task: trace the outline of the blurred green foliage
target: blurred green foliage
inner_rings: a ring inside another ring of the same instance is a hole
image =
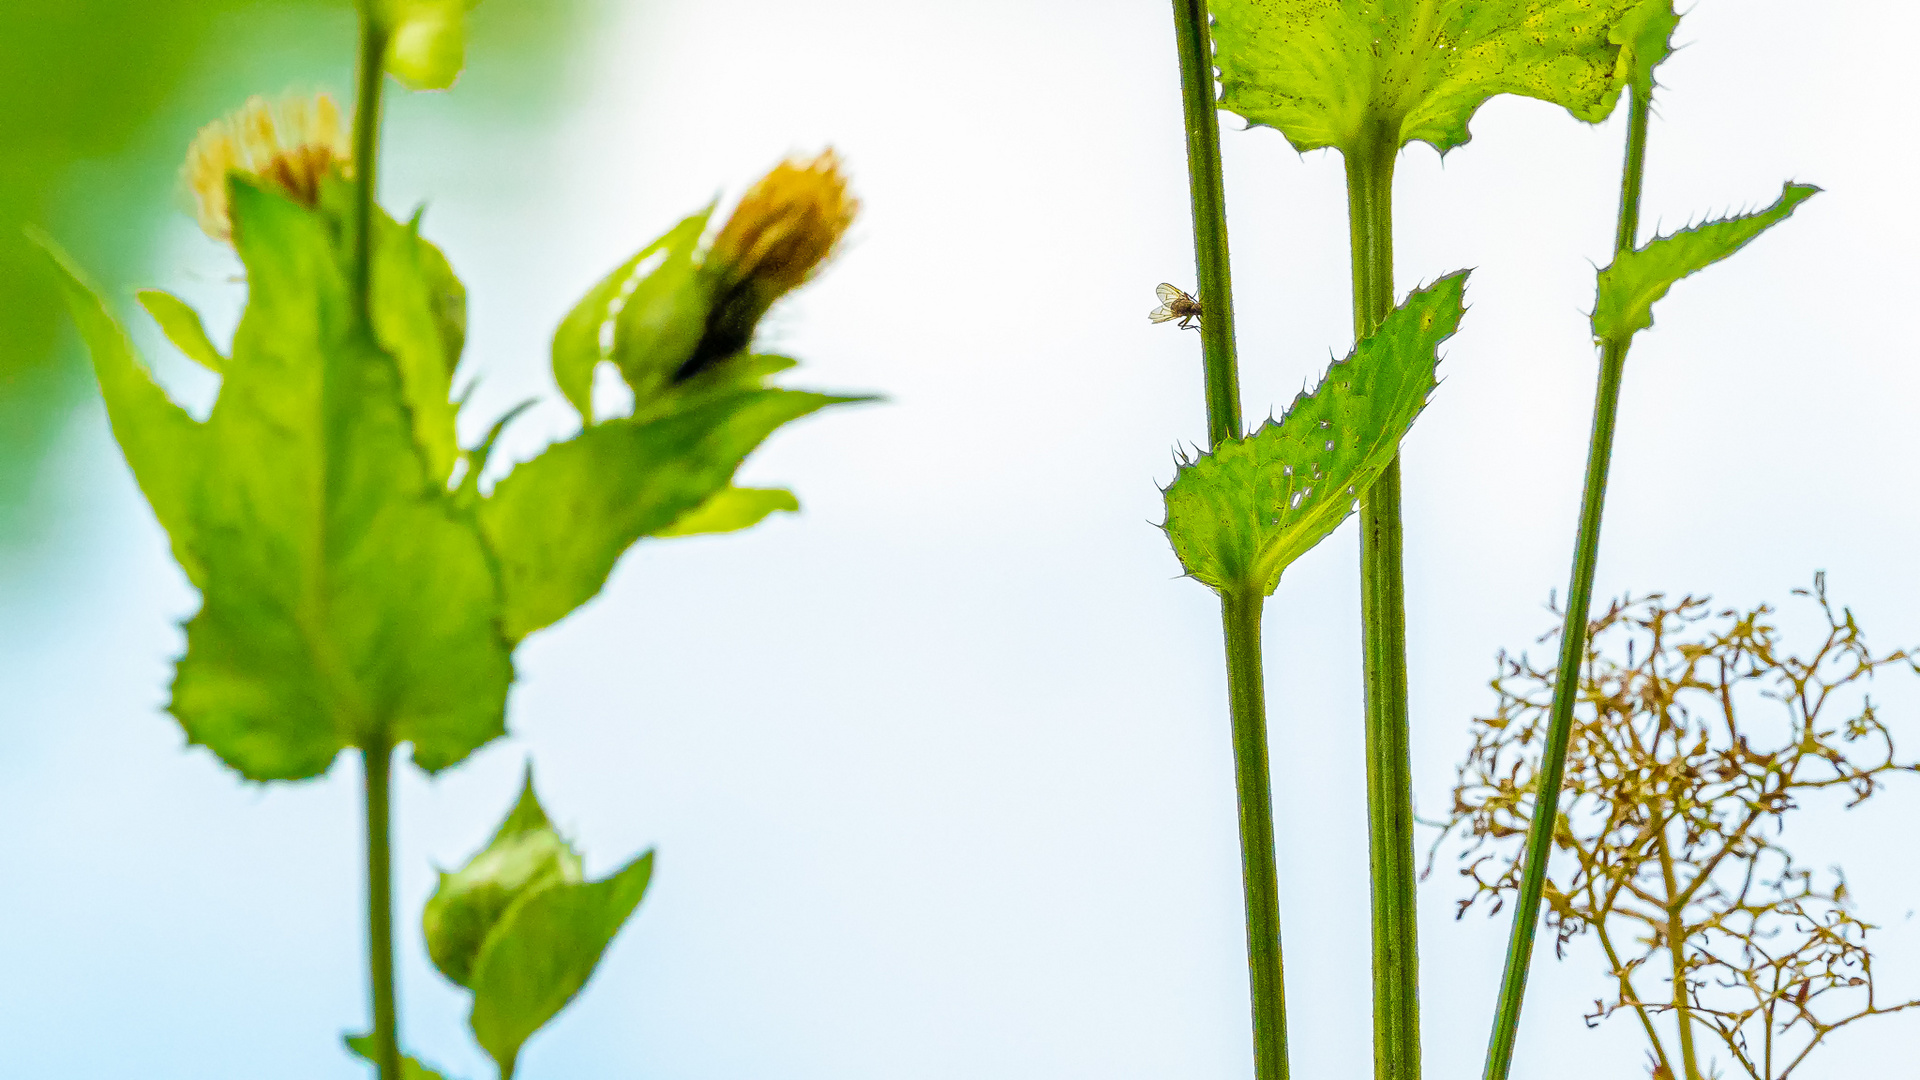
[[[356,25],[350,0],[194,0],[181,4],[140,0],[11,0],[0,9],[0,211],[0,570],[56,535],[76,500],[43,476],[47,452],[91,383],[46,259],[24,241],[23,226],[37,224],[56,234],[110,292],[122,293],[140,277],[158,226],[184,206],[177,170],[194,131],[252,95],[308,86],[350,89]],[[470,14],[469,69],[454,93],[477,113],[523,119],[556,103],[559,60],[594,0],[491,0]]]

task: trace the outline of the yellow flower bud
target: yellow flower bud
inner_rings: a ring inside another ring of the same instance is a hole
[[[736,283],[753,282],[769,300],[800,285],[831,255],[855,217],[860,203],[849,193],[837,154],[830,148],[811,160],[789,159],[774,168],[748,191],[712,243],[707,264],[728,275]]]
[[[223,242],[231,237],[228,202],[228,175],[237,173],[277,189],[310,207],[317,202],[321,179],[332,169],[351,173],[351,150],[348,133],[333,98],[325,93],[305,97],[289,96],[272,103],[259,96],[252,97],[239,110],[202,128],[189,148],[183,174],[195,202],[197,218],[206,234]]]

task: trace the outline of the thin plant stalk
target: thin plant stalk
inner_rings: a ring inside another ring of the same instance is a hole
[[[1257,584],[1248,584],[1221,594],[1223,632],[1227,662],[1245,902],[1256,1080],[1286,1080],[1288,1072],[1280,926],[1261,643],[1261,620],[1266,594]],[[1209,24],[1205,0],[1173,0],[1173,10],[1181,73],[1199,294],[1204,313],[1201,322],[1209,447],[1241,437],[1242,427],[1221,164]]]
[[[402,1080],[393,938],[391,863],[391,766],[394,748],[383,734],[368,740],[362,747],[365,802],[368,964],[373,1021],[373,1055],[379,1080]],[[372,234],[385,56],[389,31],[369,7],[373,0],[361,0],[359,26],[358,87],[352,137],[355,192],[354,223],[354,306],[363,324],[370,326],[372,279]]]
[[[1509,1074],[1538,922],[1572,727],[1572,719],[1587,640],[1587,630],[1621,381],[1629,340],[1624,337],[1603,344],[1576,545],[1568,591],[1550,720],[1527,841],[1525,863],[1484,1074],[1485,1080],[1506,1080]],[[1636,242],[1651,99],[1630,87],[1630,118],[1615,245],[1616,255],[1631,250]],[[1679,1012],[1683,1041],[1690,1051],[1690,1017],[1683,1005]],[[1698,1080],[1697,1066],[1689,1053],[1683,1054],[1687,1080]],[[1684,982],[1684,973],[1675,969],[1676,986]]]
[[[1397,455],[1361,498],[1360,531],[1367,797],[1371,889],[1374,1058],[1376,1080],[1416,1080],[1420,1074],[1416,884],[1408,709],[1400,463]],[[1356,341],[1369,337],[1394,307],[1392,188],[1398,142],[1384,129],[1346,156]]]

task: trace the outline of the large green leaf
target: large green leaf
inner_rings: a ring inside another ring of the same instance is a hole
[[[413,743],[414,760],[429,771],[447,767],[503,731],[504,698],[511,675],[508,647],[497,626],[498,592],[480,534],[425,465],[402,394],[397,360],[370,340],[354,314],[334,230],[326,215],[238,182],[233,191],[234,238],[248,273],[249,298],[215,408],[196,436],[204,448],[197,460],[147,461],[191,492],[190,533],[201,566],[202,610],[187,624],[187,653],[177,668],[171,709],[189,735],[250,779],[298,779],[323,773],[338,750],[376,740]],[[405,264],[384,265],[382,288],[415,285]]]
[[[513,469],[479,505],[478,518],[498,559],[505,602],[503,625],[511,641],[553,623],[598,593],[620,555],[639,538],[660,533],[728,486],[745,456],[781,425],[829,405],[863,399],[772,388],[740,387],[697,400],[680,411],[653,419],[621,418],[594,424]]]
[[[1599,272],[1597,297],[1592,323],[1595,337],[1603,341],[1623,341],[1652,324],[1651,308],[1678,280],[1729,256],[1776,223],[1788,217],[1800,203],[1821,189],[1810,185],[1788,183],[1777,201],[1760,212],[1714,220],[1653,240],[1641,248],[1620,254],[1611,265]]]
[[[1521,94],[1561,105],[1585,121],[1607,117],[1633,64],[1614,28],[1645,2],[1666,5],[1669,0],[1214,0],[1211,6],[1222,106],[1253,123],[1278,128],[1299,151],[1332,146],[1347,152],[1385,140],[1394,147],[1422,139],[1444,152],[1469,140],[1468,122],[1481,103],[1499,93]]]
[[[1414,293],[1344,360],[1335,362],[1311,394],[1301,393],[1280,420],[1270,420],[1247,438],[1224,442],[1183,466],[1165,492],[1167,534],[1188,574],[1220,592],[1256,588],[1271,596],[1285,568],[1336,529],[1393,457],[1401,439],[1434,389],[1439,344],[1453,334],[1464,311],[1462,299],[1467,273],[1462,270]]]
[[[611,942],[642,899],[650,881],[654,854],[649,850],[603,881],[587,883],[557,883],[525,893],[507,912],[489,936],[475,964],[470,985],[474,999],[469,1023],[479,1043],[500,1065],[502,1076],[511,1076],[518,1053],[528,1038],[566,1005],[585,986]]]
[[[205,431],[157,385],[137,359],[130,340],[78,268],[51,239],[35,231],[32,238],[50,254],[60,270],[59,279],[69,308],[90,351],[112,428],[136,480],[169,537],[175,557],[192,584],[203,585],[206,577],[194,507],[196,486],[209,444]]]

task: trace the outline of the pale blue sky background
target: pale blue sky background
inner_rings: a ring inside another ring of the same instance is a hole
[[[717,191],[730,196],[785,153],[834,143],[847,159],[866,210],[839,265],[773,318],[772,342],[806,360],[793,384],[886,393],[888,403],[824,415],[774,437],[743,479],[795,486],[807,510],[743,535],[642,545],[599,600],[522,649],[509,738],[433,783],[410,772],[398,787],[398,888],[406,1041],[458,1077],[491,1076],[464,1029],[464,997],[426,964],[416,924],[436,866],[462,861],[504,812],[529,755],[549,805],[600,873],[650,845],[660,850],[654,889],[582,998],[526,1050],[521,1076],[733,1080],[1135,1080],[1250,1076],[1236,837],[1216,610],[1153,529],[1174,446],[1203,434],[1196,336],[1146,323],[1154,283],[1193,281],[1171,17],[1157,0],[607,2],[590,18],[550,115],[477,115],[454,94],[395,101],[387,136],[388,204],[431,203],[426,225],[469,283],[475,428],[529,392],[548,396],[507,450],[524,456],[568,425],[544,368],[551,326],[597,276]],[[260,789],[239,783],[157,711],[194,601],[89,397],[58,449],[52,475],[77,511],[56,554],[0,576],[0,818],[0,1038],[7,1077],[340,1079],[360,1075],[336,1035],[364,1025],[356,764],[344,758],[324,781]],[[1904,4],[1702,0],[1683,22],[1652,137],[1644,214],[1649,227],[1769,202],[1790,177],[1828,190],[1741,256],[1677,287],[1629,363],[1598,590],[1708,591],[1731,604],[1783,598],[1820,568],[1881,644],[1920,641],[1912,435],[1920,385],[1913,334],[1915,10]],[[1565,585],[1595,364],[1584,315],[1610,246],[1623,123],[1588,129],[1543,104],[1507,98],[1485,107],[1455,154],[1407,151],[1397,186],[1400,288],[1473,265],[1468,321],[1446,349],[1445,381],[1405,444],[1415,778],[1422,810],[1440,813],[1496,653],[1548,629],[1547,592]],[[1351,523],[1288,572],[1266,617],[1294,1075],[1359,1080],[1370,1068],[1356,556]],[[1279,407],[1351,342],[1341,164],[1228,118],[1224,137],[1247,408]],[[1911,858],[1920,784],[1908,783],[1852,815],[1817,809],[1797,838],[1813,865],[1842,861],[1879,936],[1883,993],[1920,996],[1920,874]],[[1507,922],[1451,919],[1457,885],[1442,873],[1422,891],[1427,1075],[1477,1076]],[[1590,1033],[1579,1015],[1605,989],[1595,955],[1538,963],[1516,1076],[1601,1080],[1638,1076],[1643,1051],[1624,1018]],[[180,214],[156,237],[151,277],[230,319],[239,297],[228,260]],[[1900,1075],[1920,1024],[1912,1013],[1842,1037],[1808,1076]],[[1891,680],[1879,688],[1895,731],[1920,748],[1920,694]],[[155,347],[159,365],[188,396],[208,390]]]

